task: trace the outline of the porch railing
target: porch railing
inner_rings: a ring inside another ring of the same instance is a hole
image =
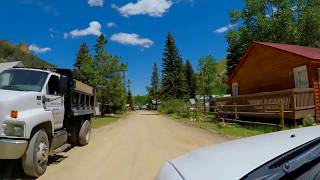
[[[241,121],[238,116],[245,116],[265,118],[280,118],[280,127],[284,127],[285,121],[284,123],[284,118],[293,119],[295,124],[297,124],[296,119],[302,118],[310,113],[314,113],[314,96],[312,88],[306,88],[302,89],[290,89],[286,90],[244,95],[229,97],[220,98],[216,99],[215,105],[211,107],[211,111],[219,117],[223,117],[225,120],[225,115],[231,116],[230,120],[235,121]]]
[[[306,88],[302,89],[291,89],[279,91],[267,92],[252,94],[229,97],[219,98],[216,101],[216,107],[220,107],[220,109],[225,111],[231,110],[235,109],[229,105],[237,104],[239,112],[267,112],[278,111],[279,107],[279,103],[283,103],[284,109],[286,111],[296,111],[310,109],[314,108],[314,97],[312,88]]]

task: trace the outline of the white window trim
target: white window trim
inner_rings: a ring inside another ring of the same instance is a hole
[[[297,78],[298,78],[298,73],[302,71],[306,71],[307,73],[307,81],[308,87],[310,86],[309,81],[307,66],[306,65],[302,65],[304,66],[301,66],[294,68],[293,69],[294,80],[295,84],[295,88],[301,88],[299,82]]]
[[[234,96],[238,96],[239,94],[239,86],[238,82],[233,82],[232,85],[232,95]]]

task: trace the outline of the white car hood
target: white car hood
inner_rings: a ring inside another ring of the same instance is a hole
[[[247,138],[237,140],[197,150],[169,162],[185,180],[227,180],[239,179],[269,161],[287,152],[316,138],[320,137],[320,126],[314,126],[316,127],[301,128],[292,130],[273,133]],[[295,137],[291,137],[293,134]]]

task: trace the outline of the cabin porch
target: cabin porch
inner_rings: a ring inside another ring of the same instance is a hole
[[[267,92],[252,94],[220,98],[216,99],[215,105],[213,108],[214,114],[219,115],[227,115],[235,119],[239,119],[240,115],[242,117],[273,118],[281,118],[293,120],[301,119],[308,115],[315,116],[315,109],[314,92],[313,88],[300,88],[298,89],[291,89],[279,91]]]

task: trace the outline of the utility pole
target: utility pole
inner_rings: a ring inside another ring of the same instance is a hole
[[[127,90],[129,93],[130,90],[131,80],[128,80],[127,85]]]

